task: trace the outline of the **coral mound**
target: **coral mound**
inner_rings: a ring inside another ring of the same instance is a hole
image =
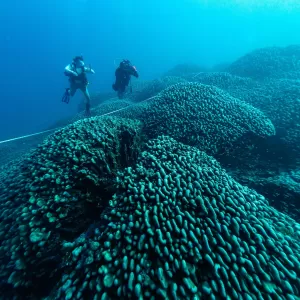
[[[229,91],[233,89],[245,89],[248,91],[257,86],[257,83],[253,80],[249,78],[236,76],[226,72],[212,72],[208,73],[202,73],[197,75],[193,80],[203,84],[215,86],[222,89],[226,91]],[[243,100],[242,97],[241,100]]]
[[[96,228],[88,240],[82,238],[68,245],[70,254],[65,271],[60,283],[53,292],[52,299],[133,299],[293,299],[300,294],[300,249],[299,242],[300,226],[287,216],[270,207],[265,198],[254,191],[237,183],[223,170],[215,159],[196,149],[179,143],[169,137],[160,137],[149,142],[139,158],[136,165],[119,174],[119,189],[112,200],[111,209],[104,215],[109,225]]]
[[[262,112],[248,104],[238,99],[232,97],[225,92],[217,88],[197,83],[179,83],[166,89],[159,93],[155,99],[127,109],[117,114],[124,117],[139,119],[145,124],[145,129],[150,137],[154,138],[162,134],[170,136],[181,142],[190,145],[196,146],[210,154],[216,153],[225,149],[231,148],[233,143],[249,133],[261,137],[271,136],[275,134],[275,130],[273,124]],[[251,138],[247,138],[248,142],[251,142]]]
[[[242,57],[228,67],[227,71],[231,73],[236,75],[250,77],[258,79],[271,78],[300,78],[300,45],[293,45],[285,48],[277,47],[272,47],[259,49],[252,52]]]
[[[299,152],[300,146],[299,142],[300,134],[299,126],[300,122],[300,83],[298,80],[284,79],[270,79],[263,82],[258,82],[248,78],[240,77],[228,74],[229,73],[219,73],[202,74],[197,77],[198,82],[205,84],[213,85],[222,89],[229,93],[232,96],[242,100],[260,110],[271,120],[279,134],[278,137],[280,139],[279,143],[286,144],[295,155]]]
[[[61,245],[61,240],[72,240],[86,230],[98,215],[106,206],[112,195],[111,188],[118,170],[128,166],[135,160],[138,152],[139,133],[141,125],[138,121],[109,118],[91,118],[73,124],[57,132],[46,139],[44,143],[31,153],[27,159],[19,164],[17,168],[0,177],[3,181],[0,187],[0,255],[1,259],[0,274],[0,289],[6,293],[18,290],[24,297],[29,290],[37,295],[40,290],[47,290],[47,286],[51,286],[50,281],[54,280],[62,260]],[[6,299],[12,299],[12,295],[6,295]]]

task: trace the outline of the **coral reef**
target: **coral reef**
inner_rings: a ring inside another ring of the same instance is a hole
[[[235,76],[228,73],[209,73],[197,77],[197,82],[216,86],[226,91],[231,95],[244,101],[260,109],[272,122],[276,129],[276,136],[257,143],[255,148],[247,148],[247,151],[236,149],[235,153],[230,153],[230,157],[217,157],[224,167],[232,173],[235,179],[253,188],[267,197],[273,206],[287,213],[298,221],[300,218],[299,191],[293,188],[295,184],[288,174],[296,172],[300,161],[300,85],[298,80],[284,79],[270,79],[259,82],[249,78]]]
[[[133,163],[139,153],[141,124],[137,121],[131,120],[108,118],[91,118],[76,123],[54,133],[26,159],[0,176],[2,183],[0,187],[0,255],[1,259],[0,274],[0,287],[2,295],[6,295],[4,299],[12,299],[8,292],[16,292],[31,299],[31,294],[37,297],[41,291],[45,293],[62,266],[61,240],[72,240],[83,232],[93,223],[95,214],[99,222],[98,215],[107,205],[112,196],[112,187],[117,171]]]
[[[284,48],[282,47],[272,47],[259,49],[247,54],[239,59],[233,63],[228,67],[227,71],[235,75],[256,78],[256,79],[273,78],[289,78],[291,79],[300,77],[300,45],[293,45]]]
[[[109,225],[97,227],[87,240],[83,236],[73,243],[66,243],[65,247],[69,247],[70,256],[60,283],[54,289],[51,299],[85,299],[93,297],[97,299],[271,299],[295,299],[300,296],[300,248],[299,243],[300,225],[288,217],[269,206],[266,199],[252,190],[237,183],[223,170],[215,159],[196,149],[179,143],[167,137],[160,137],[149,142],[139,158],[136,165],[126,169],[118,175],[119,188],[112,200],[112,209],[104,215]]]
[[[238,167],[232,172],[230,174],[244,184],[254,189],[265,196],[270,202],[270,204],[278,210],[287,214],[292,217],[295,221],[300,222],[300,207],[299,203],[300,195],[300,166],[295,166],[292,168],[285,167],[278,169],[278,163],[277,166],[277,170],[274,165],[273,171],[267,164],[264,171],[255,168],[251,171],[243,171],[241,167],[239,171]]]
[[[168,135],[183,143],[196,146],[200,149],[206,151],[210,154],[226,151],[237,141],[247,134],[250,133],[257,136],[264,137],[275,134],[274,126],[271,122],[261,111],[238,99],[232,97],[228,94],[217,88],[197,83],[180,83],[163,90],[156,98],[142,104],[133,106],[114,115],[130,118],[138,119],[145,124],[145,131],[150,138],[156,137],[162,134]],[[251,144],[251,137],[246,139]]]
[[[296,155],[299,153],[300,128],[300,84],[298,80],[280,79],[270,79],[263,82],[256,82],[249,78],[235,76],[228,73],[220,73],[215,73],[203,74],[197,77],[198,82],[218,87],[224,90],[234,97],[242,100],[261,110],[272,122],[274,125],[278,134],[278,141],[284,148],[284,144],[289,147],[289,151]]]
[[[300,179],[300,64],[300,46],[261,48],[239,59],[224,70],[224,65],[215,69],[223,72],[213,72],[196,65],[178,65],[157,80],[134,81],[123,100],[116,99],[112,93],[92,95],[92,118],[83,118],[83,113],[57,123],[53,127],[66,126],[43,140],[47,134],[27,139],[26,144],[16,143],[0,145],[0,242],[0,298],[20,300],[99,299],[300,299],[300,223],[299,187]],[[29,148],[43,141],[41,145],[29,152]]]
[[[31,150],[36,148],[38,144],[40,144],[49,134],[49,132],[45,132],[45,133],[35,136],[30,137],[26,137],[26,139],[22,139],[13,141],[8,141],[10,142],[0,144],[0,173],[1,171],[2,170],[6,170],[8,166],[13,162],[11,161],[19,160],[26,156]]]

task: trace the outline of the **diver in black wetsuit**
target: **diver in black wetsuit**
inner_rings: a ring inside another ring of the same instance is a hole
[[[128,85],[130,81],[131,76],[135,76],[137,78],[139,77],[138,73],[135,67],[131,65],[130,61],[128,60],[123,60],[118,67],[115,72],[116,80],[112,87],[117,92],[120,99],[124,97],[125,90]]]

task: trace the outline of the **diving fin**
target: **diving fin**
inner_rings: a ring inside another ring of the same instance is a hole
[[[66,102],[64,103],[68,104],[70,100],[70,88],[66,88],[65,94],[64,92],[62,99],[62,102]]]

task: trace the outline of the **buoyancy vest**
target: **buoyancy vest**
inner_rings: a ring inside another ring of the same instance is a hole
[[[76,67],[74,63],[72,63],[71,66],[71,70],[77,73],[78,75],[76,76],[73,75],[69,73],[66,74],[68,77],[69,75],[70,81],[81,84],[79,83],[86,85],[88,84],[88,81],[84,66],[77,68]],[[77,71],[77,69],[79,69],[81,68],[82,71],[83,72],[79,73]]]

